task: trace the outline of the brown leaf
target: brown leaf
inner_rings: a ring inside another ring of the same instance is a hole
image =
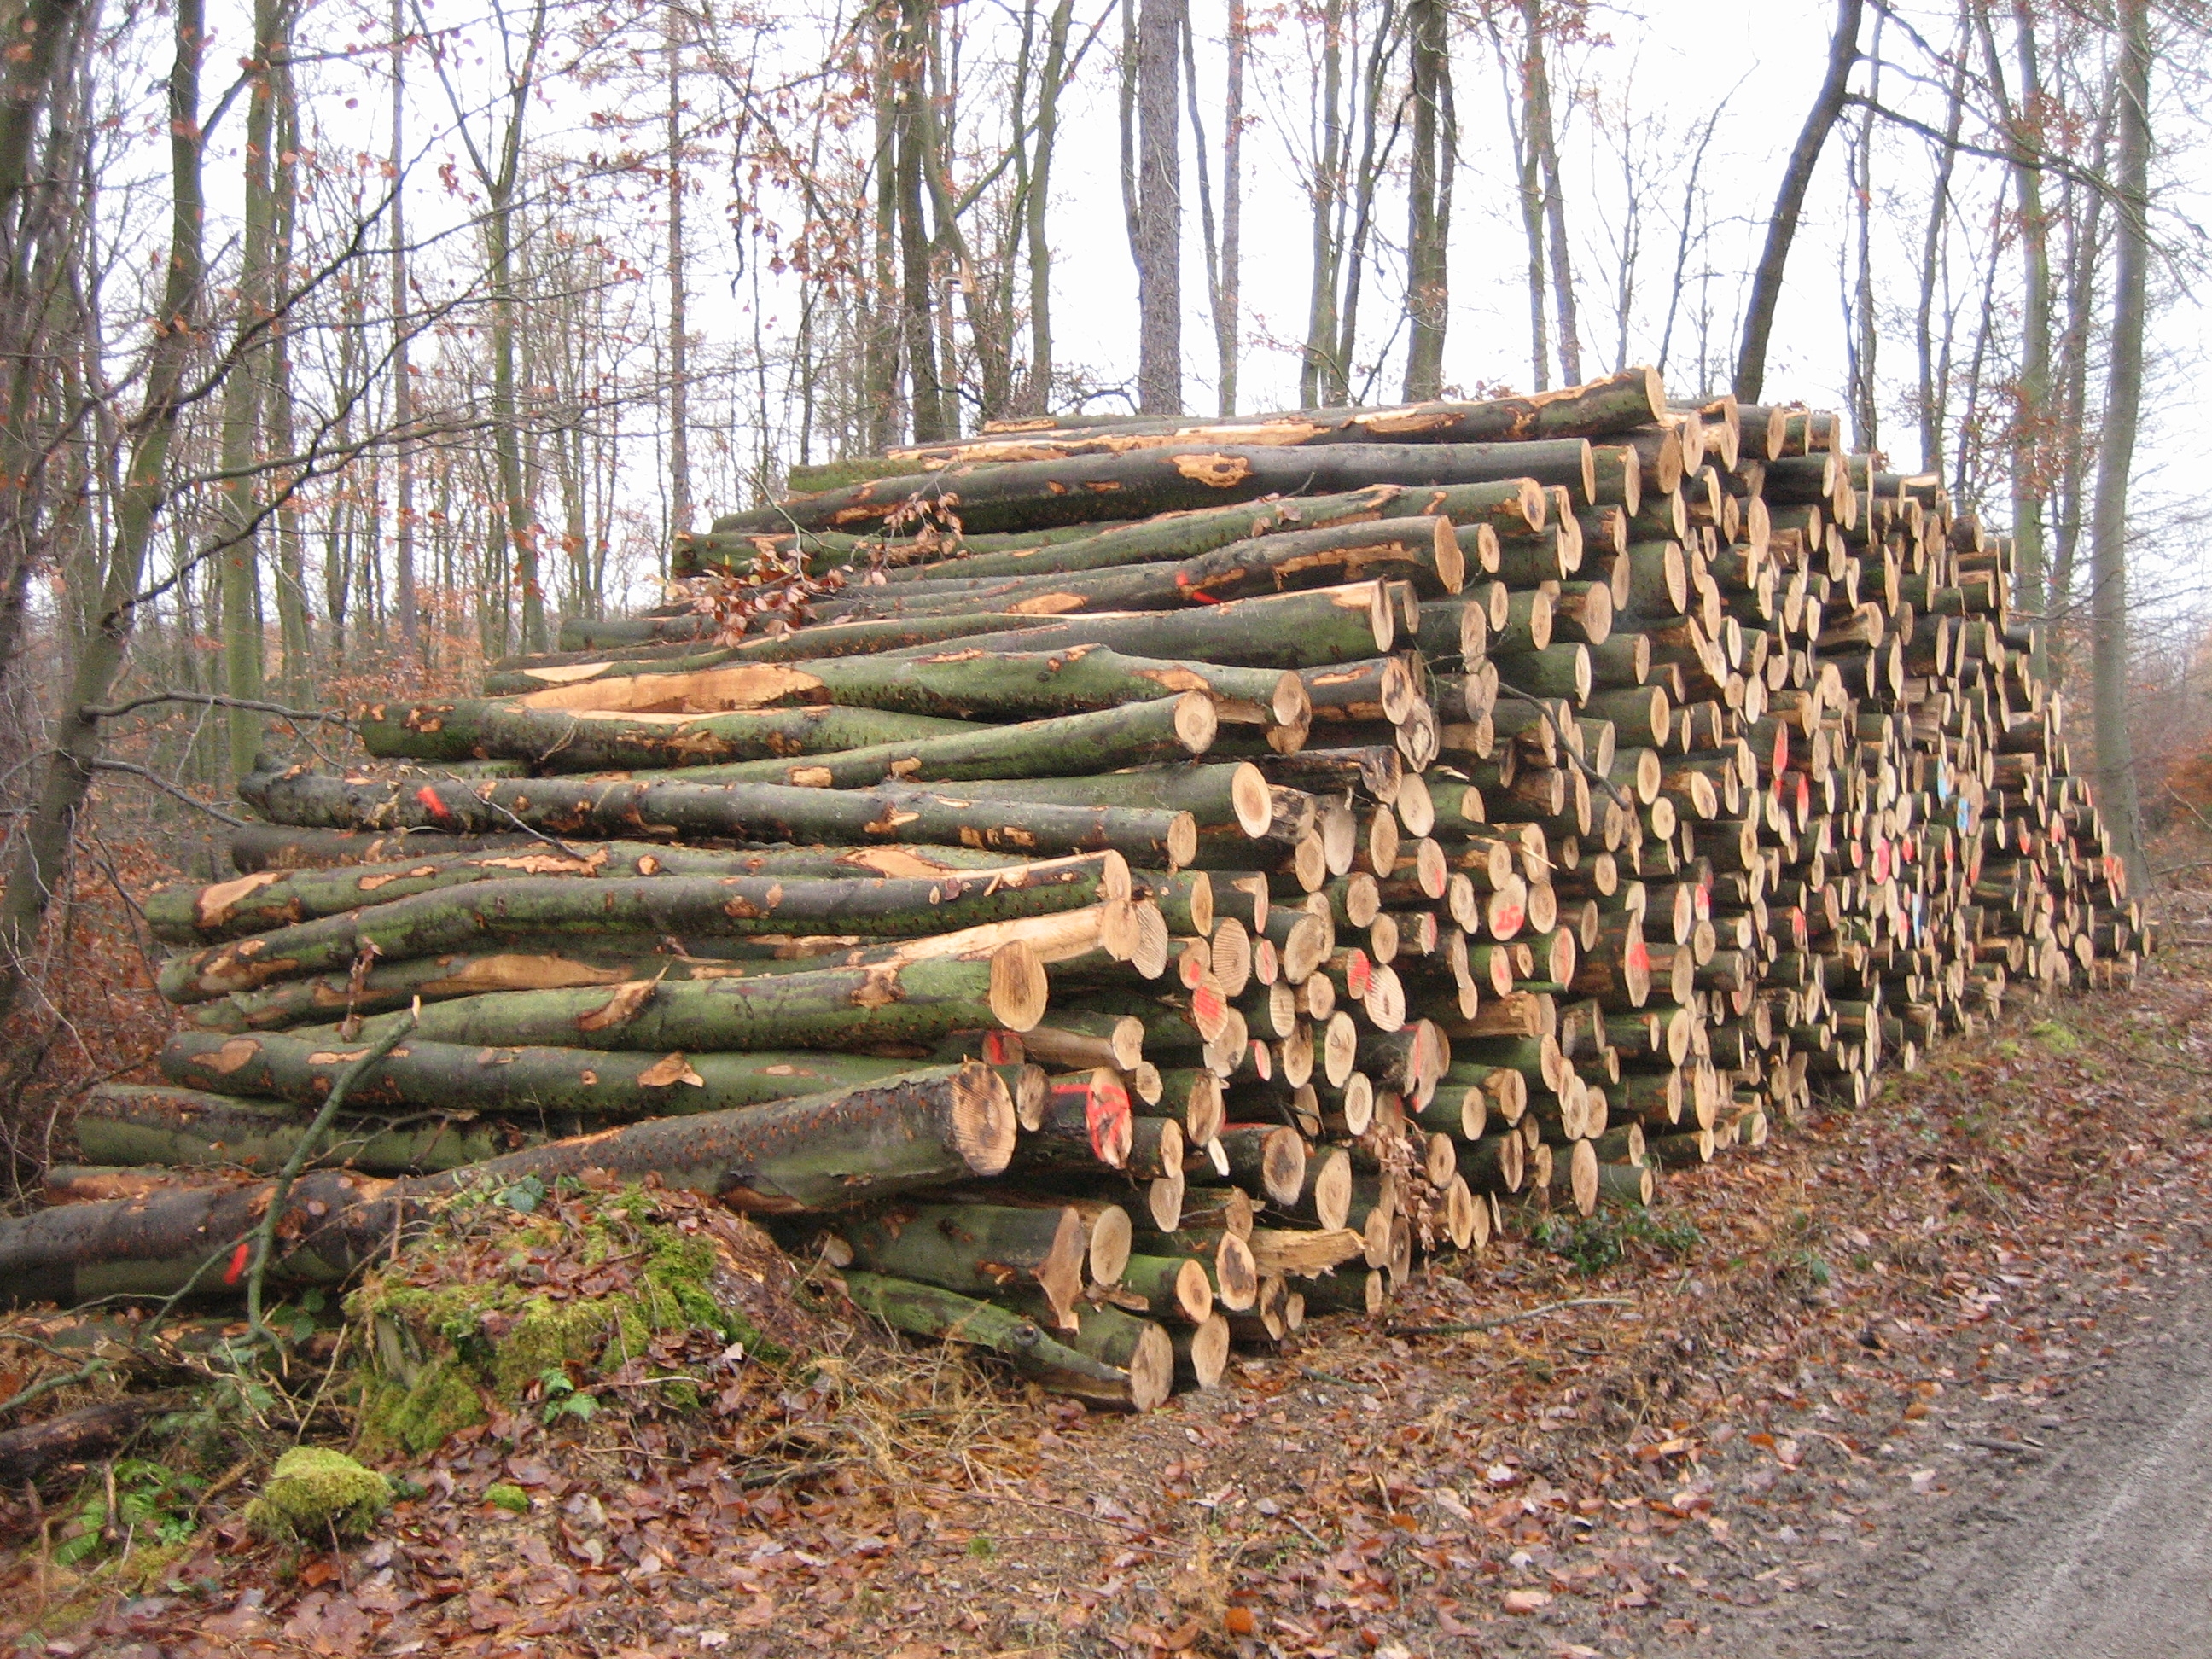
[[[703,1087],[704,1079],[691,1067],[684,1054],[678,1052],[670,1054],[639,1073],[638,1081],[642,1086],[664,1087],[681,1083],[697,1087]]]
[[[650,1000],[658,984],[658,980],[629,981],[617,987],[608,1001],[598,1009],[577,1018],[576,1025],[581,1032],[595,1032],[623,1024],[635,1016]]]

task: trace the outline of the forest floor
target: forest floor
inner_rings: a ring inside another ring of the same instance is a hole
[[[944,1352],[862,1347],[781,1395],[775,1450],[656,1421],[555,1431],[509,1419],[465,1435],[408,1474],[415,1484],[365,1544],[340,1552],[279,1552],[247,1539],[237,1488],[204,1503],[198,1533],[122,1596],[72,1578],[19,1529],[0,1571],[0,1624],[32,1651],[137,1658],[234,1652],[668,1655],[1155,1656],[1704,1655],[2170,1653],[2191,1648],[2206,1606],[2212,1433],[2212,952],[2171,950],[2127,992],[2026,1006],[1886,1085],[1868,1109],[1782,1127],[1768,1146],[1672,1180],[1647,1218],[1599,1217],[1539,1246],[1518,1223],[1483,1256],[1433,1266],[1378,1320],[1317,1320],[1277,1352],[1238,1357],[1222,1388],[1131,1419],[1022,1392]],[[525,1489],[526,1515],[483,1503],[495,1481]]]

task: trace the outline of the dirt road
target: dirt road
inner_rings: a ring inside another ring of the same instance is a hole
[[[1942,1438],[1906,1478],[1909,1491],[1870,1549],[1829,1550],[1793,1569],[1799,1589],[1761,1609],[1733,1609],[1696,1642],[1698,1652],[1832,1658],[1911,1651],[1960,1659],[2161,1659],[2212,1653],[2212,1278],[2201,1241],[2191,1259],[2175,1261],[2129,1320],[2134,1328],[2104,1368],[2052,1409],[2030,1418],[2002,1413],[1945,1417]]]

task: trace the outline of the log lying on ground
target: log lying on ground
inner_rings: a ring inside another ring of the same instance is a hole
[[[545,1181],[595,1172],[628,1179],[647,1175],[763,1215],[848,1206],[878,1196],[1003,1170],[1018,1133],[1012,1099],[991,1067],[973,1061],[741,1110],[646,1121],[586,1136],[555,1141],[437,1176],[386,1182],[347,1171],[311,1171],[291,1184],[268,1273],[276,1284],[337,1284],[382,1255],[429,1200],[472,1182],[505,1186],[530,1175]],[[247,1244],[274,1191],[264,1182],[63,1206],[0,1220],[0,1291],[17,1306],[47,1300],[69,1305],[110,1295],[222,1294],[237,1289],[248,1265]]]

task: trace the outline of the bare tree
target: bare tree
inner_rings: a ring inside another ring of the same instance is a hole
[[[2146,877],[2130,721],[2129,495],[2143,384],[2145,311],[2148,299],[2150,88],[2153,50],[2148,0],[2118,0],[2119,48],[2118,150],[2112,193],[2117,222],[2110,353],[2092,530],[2094,702],[2100,801],[2131,879],[2140,885]]]
[[[140,408],[131,424],[128,461],[116,502],[114,534],[102,574],[97,613],[79,640],[37,797],[21,829],[0,903],[0,1018],[13,1011],[21,995],[42,921],[61,884],[77,816],[93,782],[101,743],[101,719],[94,710],[106,701],[122,669],[140,606],[142,580],[169,486],[168,455],[189,396],[185,378],[199,348],[204,264],[202,241],[204,211],[200,68],[205,38],[204,0],[174,0],[173,60],[167,79],[171,211],[165,282],[143,359]],[[0,146],[0,167],[12,160]]]
[[[1449,246],[1451,195],[1457,146],[1452,107],[1447,11],[1443,0],[1410,0],[1408,34],[1413,130],[1407,189],[1409,220],[1407,248],[1409,335],[1403,395],[1407,401],[1439,398],[1449,307]]]
[[[1785,166],[1747,302],[1743,333],[1734,378],[1734,393],[1744,402],[1757,402],[1762,394],[1768,349],[1790,247],[1820,155],[1846,103],[1850,74],[1860,55],[1858,38],[1865,0],[1839,0],[1824,80],[1807,111],[1806,119]]]
[[[1137,146],[1135,222],[1139,319],[1139,404],[1145,413],[1177,414],[1182,408],[1181,168],[1177,77],[1187,0],[1139,0],[1136,39]]]

